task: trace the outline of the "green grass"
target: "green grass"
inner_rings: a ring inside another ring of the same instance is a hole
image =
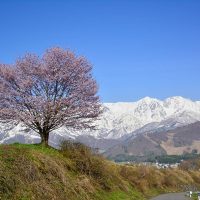
[[[193,193],[192,195],[192,199],[194,200],[198,200],[198,198],[197,193]]]
[[[111,193],[103,192],[103,191],[96,194],[96,198],[104,200],[143,200],[145,199],[143,195],[139,192],[132,189],[133,190],[127,193],[122,191],[109,192]]]
[[[59,154],[58,150],[55,149],[51,147],[46,147],[42,145],[38,144],[25,144],[15,143],[11,145],[1,145],[3,146],[10,147],[8,146],[14,147],[19,149],[32,150],[36,150],[45,154],[52,155],[59,155]]]
[[[66,142],[60,150],[45,147],[41,145],[26,145],[22,144],[4,145],[0,145],[0,200],[38,200],[42,199],[49,200],[109,200],[142,200],[147,199],[152,196],[170,191],[180,191],[182,186],[195,184],[198,187],[200,183],[199,179],[200,175],[200,171],[186,171],[177,169],[175,170],[159,170],[153,167],[118,165],[109,161],[98,155],[94,155],[91,150],[83,145]]]

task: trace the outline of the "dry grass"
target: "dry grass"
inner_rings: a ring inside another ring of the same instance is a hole
[[[92,150],[79,143],[74,143],[64,142],[60,151],[51,148],[47,148],[37,145],[4,145],[0,146],[0,199],[7,200],[11,199],[16,200],[42,199],[49,200],[94,200],[92,199],[107,200],[140,199],[160,193],[170,191],[176,191],[180,190],[187,185],[194,185],[198,187],[200,183],[199,179],[200,175],[200,171],[191,171],[180,169],[159,170],[153,167],[137,166],[118,165],[107,160],[91,151]]]

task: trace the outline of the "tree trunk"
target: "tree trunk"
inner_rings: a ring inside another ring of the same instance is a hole
[[[40,132],[41,140],[41,144],[45,146],[48,146],[49,132],[42,132],[41,134]]]

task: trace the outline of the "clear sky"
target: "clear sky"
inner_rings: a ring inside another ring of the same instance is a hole
[[[22,56],[26,52],[33,52],[41,55],[45,49],[55,46],[60,46],[64,48],[70,48],[78,54],[86,56],[94,66],[94,75],[98,82],[100,88],[99,93],[103,102],[133,101],[146,96],[154,97],[162,99],[171,96],[181,96],[200,101],[200,0],[83,0],[10,0],[0,0],[0,63],[13,63],[17,57]]]

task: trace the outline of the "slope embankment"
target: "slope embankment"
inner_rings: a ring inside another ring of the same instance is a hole
[[[196,187],[200,186],[200,171],[191,171],[176,169],[171,169],[159,170],[153,167],[139,166],[118,165],[105,159],[98,155],[94,155],[88,148],[80,144],[75,144],[65,143],[61,151],[37,145],[22,145],[18,144],[10,145],[0,145],[0,200],[38,200],[42,199],[51,200],[111,200],[143,200],[161,193],[180,191],[186,187],[192,185]]]

